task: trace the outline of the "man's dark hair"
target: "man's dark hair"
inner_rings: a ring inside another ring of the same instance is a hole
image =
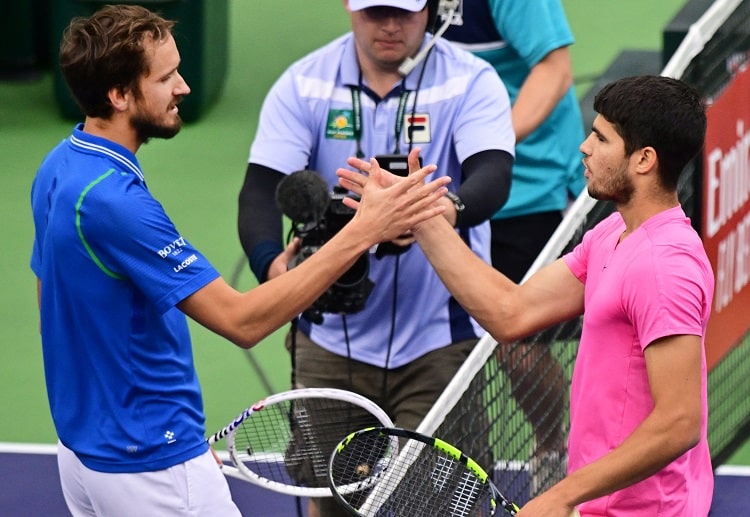
[[[619,135],[623,138],[627,156],[646,146],[652,146],[656,151],[659,162],[660,179],[665,188],[676,189],[680,174],[689,161],[695,157],[703,148],[706,129],[705,103],[697,91],[682,81],[662,76],[645,75],[622,78],[607,85],[595,96],[593,109],[614,126]]]
[[[108,99],[108,93],[113,87],[140,95],[139,80],[149,74],[149,59],[144,50],[144,41],[161,41],[170,35],[175,22],[166,20],[142,6],[128,5],[107,5],[88,17],[75,17],[64,31],[60,46],[59,61],[62,74],[71,93],[84,114],[91,117],[109,118],[114,111]]]

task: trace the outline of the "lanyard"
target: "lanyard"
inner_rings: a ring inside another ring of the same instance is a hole
[[[360,88],[352,86],[350,88],[352,97],[353,117],[353,134],[356,141],[356,156],[362,160],[365,156],[361,148],[362,126],[362,113],[360,92]],[[399,146],[400,137],[403,127],[404,117],[409,91],[403,88],[399,101],[394,131],[395,135],[395,147],[394,154],[400,154],[400,144]]]

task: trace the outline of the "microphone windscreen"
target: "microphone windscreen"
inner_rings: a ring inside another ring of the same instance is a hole
[[[331,200],[328,183],[316,172],[311,170],[301,170],[290,174],[280,181],[276,190],[276,204],[282,212],[294,222],[301,223],[317,222],[325,215]]]

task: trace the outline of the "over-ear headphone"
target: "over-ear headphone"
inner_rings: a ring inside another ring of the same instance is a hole
[[[428,8],[428,17],[427,30],[432,33],[436,32],[438,25],[438,19],[440,0],[428,0],[427,6]]]

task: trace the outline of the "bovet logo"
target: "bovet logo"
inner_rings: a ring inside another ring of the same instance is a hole
[[[171,255],[175,256],[181,253],[183,247],[187,244],[182,236],[170,243],[163,248],[157,251],[158,255],[162,258],[166,258]]]

